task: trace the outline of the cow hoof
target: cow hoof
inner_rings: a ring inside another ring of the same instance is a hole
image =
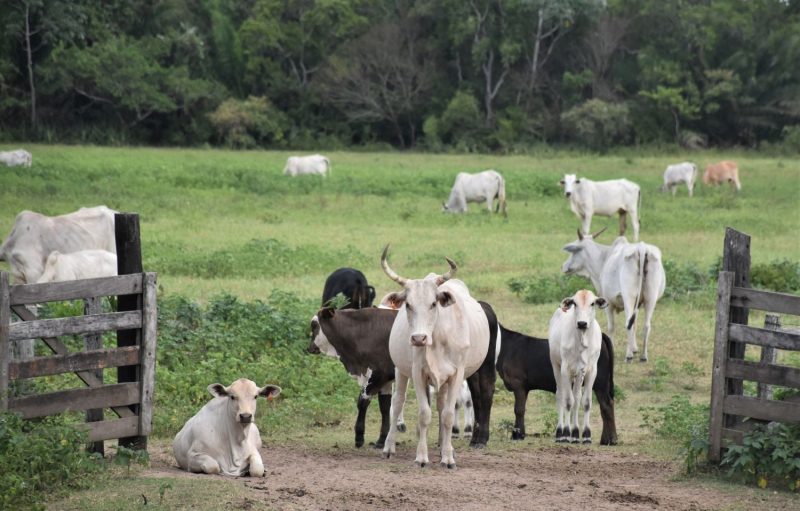
[[[405,423],[400,423],[402,424],[398,424],[396,429],[397,429],[398,432],[404,433],[407,431],[407,427]]]
[[[475,449],[479,449],[477,450],[483,449],[487,446],[486,445],[485,443],[477,443],[473,445],[470,446],[474,448]]]
[[[472,436],[471,432],[465,432],[464,437],[465,438],[471,438]]]
[[[355,442],[355,446],[356,448],[360,448],[363,446],[364,442],[364,440],[362,439],[360,440],[356,440]]]
[[[390,459],[391,457],[391,453],[386,452],[382,452],[381,454],[381,458],[384,459]]]
[[[590,438],[583,438],[581,442],[583,444],[590,444],[592,443],[592,439]]]
[[[385,446],[385,444],[383,443],[377,443],[373,444],[372,448],[376,450],[382,450]]]
[[[641,357],[640,360],[641,362],[645,362],[645,364],[648,360],[648,358],[646,357]]]
[[[415,462],[413,464],[414,468],[424,468],[428,467],[429,464],[426,462],[413,461]]]
[[[465,430],[465,434],[471,434],[473,429],[472,428],[471,426],[466,426],[464,432]]]
[[[633,359],[633,357],[628,357],[626,356],[625,362],[627,363],[631,363]]]
[[[611,439],[603,438],[601,437],[600,445],[603,446],[612,446],[617,445],[617,439]]]
[[[442,468],[446,467],[447,469],[454,470],[457,468],[456,463],[449,463],[441,462],[440,465]]]

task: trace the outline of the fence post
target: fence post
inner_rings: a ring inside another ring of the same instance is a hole
[[[710,462],[719,462],[721,455],[722,432],[724,415],[723,410],[724,399],[726,394],[726,380],[725,376],[727,355],[731,288],[734,280],[734,274],[730,272],[720,272],[718,279],[718,293],[717,298],[713,364],[712,369],[712,384],[709,419],[709,446],[708,457]]]
[[[723,263],[723,271],[734,273],[733,286],[745,288],[750,288],[750,236],[728,227],[726,233],[724,244]],[[729,323],[748,325],[749,312],[748,308],[730,307]],[[730,342],[728,356],[733,359],[744,359],[746,343]],[[739,379],[727,379],[727,395],[743,395],[743,381]],[[742,423],[742,417],[735,415],[728,415],[725,419],[725,427],[733,428]]]
[[[777,349],[769,347],[762,347],[760,362],[767,364],[775,364],[777,361]],[[768,330],[772,330],[776,331],[780,329],[781,321],[780,315],[774,314],[766,314],[764,328]],[[772,384],[758,383],[757,390],[757,397],[760,399],[771,400],[773,397],[773,388]]]
[[[84,315],[93,315],[102,313],[101,298],[97,297],[84,299]],[[84,336],[84,346],[86,351],[99,349],[103,349],[103,343],[102,334],[88,334]],[[86,410],[84,420],[88,423],[102,421],[104,420],[104,413],[102,408]],[[98,441],[89,446],[89,451],[99,453],[104,456],[104,441]],[[102,385],[104,376],[102,368],[97,370],[91,371]]]
[[[157,290],[156,285],[157,273],[145,273],[143,288],[142,330],[141,349],[141,380],[140,385],[141,405],[139,423],[139,436],[146,437],[152,433],[152,425],[154,398],[157,339]]]
[[[137,213],[116,213],[115,218],[115,234],[118,264],[118,275],[142,273],[142,261],[139,218]],[[117,331],[117,347],[141,345],[141,329]],[[142,308],[141,295],[123,295],[118,297],[118,312],[139,310]],[[123,383],[140,381],[139,366],[127,366],[118,368],[118,382]],[[138,450],[147,450],[147,438],[142,436],[119,438],[119,445]],[[140,407],[132,404],[131,408],[138,416]]]
[[[9,274],[5,271],[0,271],[0,410],[6,410],[8,406],[9,374],[10,345],[9,334],[10,322],[11,318],[9,282]]]

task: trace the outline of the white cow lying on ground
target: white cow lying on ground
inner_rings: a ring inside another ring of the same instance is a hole
[[[30,168],[32,164],[32,155],[28,152],[22,149],[16,149],[18,150],[3,152],[5,151],[0,151],[0,162],[10,167],[21,165],[24,165]]]
[[[562,248],[571,255],[562,266],[562,272],[568,275],[576,273],[590,278],[597,292],[608,300],[610,306],[607,310],[608,326],[608,334],[613,343],[615,330],[614,318],[617,313],[624,311],[628,333],[627,338],[626,362],[631,362],[633,357],[638,351],[635,335],[635,328],[638,308],[645,307],[645,319],[642,362],[648,361],[647,344],[650,332],[650,324],[653,312],[657,302],[664,293],[666,281],[660,250],[655,246],[643,243],[630,244],[624,237],[618,237],[610,247],[595,243],[594,239],[602,233],[604,229],[593,235],[584,235],[579,229],[578,240]]]
[[[289,173],[292,178],[298,175],[321,175],[325,177],[327,172],[332,175],[332,170],[330,160],[324,156],[318,154],[314,155],[301,157],[295,156],[289,157],[283,171],[283,175]]]
[[[668,166],[665,171],[663,177],[665,185],[659,188],[663,194],[671,190],[673,196],[675,196],[678,185],[683,184],[687,185],[689,198],[693,196],[693,189],[697,175],[697,167],[695,163],[687,162]]]
[[[592,390],[597,373],[597,362],[601,353],[602,333],[595,317],[596,308],[605,308],[608,304],[604,298],[596,297],[591,291],[583,290],[577,292],[573,297],[563,300],[551,319],[549,327],[549,338],[550,357],[557,386],[556,394],[559,419],[556,434],[556,442],[591,443],[591,432],[589,426],[589,420],[592,402]],[[580,407],[584,412],[582,434],[582,441],[578,428],[578,417]],[[582,396],[584,381],[586,392]]]
[[[471,202],[480,203],[486,202],[488,210],[491,214],[494,198],[498,199],[495,213],[502,207],[503,215],[507,217],[505,194],[505,181],[499,173],[493,170],[487,170],[477,174],[459,173],[456,178],[448,202],[443,204],[442,212],[467,213],[467,203]]]
[[[180,467],[190,472],[227,475],[237,477],[249,474],[253,477],[263,477],[266,472],[259,451],[262,445],[258,429],[253,420],[256,411],[257,397],[263,397],[269,400],[280,394],[281,388],[271,384],[260,388],[253,382],[242,377],[227,388],[217,383],[209,385],[208,389],[215,397],[187,422],[175,438],[173,445],[174,455]]]
[[[582,231],[590,232],[593,215],[607,216],[620,215],[620,236],[624,235],[626,228],[626,215],[630,214],[634,232],[634,241],[638,241],[638,237],[640,226],[641,192],[639,185],[625,179],[594,182],[585,178],[578,179],[576,174],[566,174],[559,184],[565,188],[565,196],[570,199],[570,206],[572,210],[582,221]]]
[[[99,249],[116,254],[114,216],[115,212],[104,206],[90,208],[82,208],[77,212],[55,217],[49,217],[30,211],[24,211],[18,214],[8,237],[0,247],[0,261],[7,261],[15,278],[15,284],[28,284],[38,282],[43,273],[47,257],[55,251],[65,254],[86,250]]]
[[[37,282],[39,283],[60,282],[72,280],[87,279],[113,276],[117,276],[117,256],[105,250],[87,250],[68,254],[62,254],[56,250],[50,253],[45,266],[44,272]]]

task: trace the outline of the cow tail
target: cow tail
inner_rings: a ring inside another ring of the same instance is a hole
[[[502,207],[502,212],[505,218],[507,218],[506,200],[505,187],[505,180],[501,175],[499,184],[498,197],[499,201],[498,204],[498,208]]]
[[[694,186],[696,183],[696,181],[698,169],[696,164],[693,164],[693,168],[692,185]]]
[[[640,242],[638,245],[639,269],[639,286],[636,299],[633,305],[633,311],[627,323],[627,329],[630,330],[635,322],[645,278],[645,267],[647,259],[647,251],[644,243]]]
[[[325,159],[327,166],[327,168],[328,176],[332,178],[332,166],[330,161],[327,157],[323,158]]]
[[[608,393],[609,401],[613,402],[615,396],[614,393],[614,348],[613,344],[608,336],[604,335],[602,337],[603,342],[606,346],[608,353],[609,360],[608,387]]]
[[[641,189],[639,189],[638,196],[637,216],[637,220],[640,230],[642,225],[641,221],[642,217],[642,198]]]

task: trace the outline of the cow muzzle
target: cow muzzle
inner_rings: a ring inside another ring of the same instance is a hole
[[[250,424],[252,421],[253,415],[248,413],[249,414],[239,414],[239,422],[243,424]]]
[[[577,324],[577,328],[580,330],[586,330],[588,326],[588,323],[584,321],[578,321]]]
[[[411,342],[412,346],[421,347],[426,345],[427,343],[427,335],[425,334],[415,334],[411,336]]]
[[[310,354],[320,354],[321,352],[319,348],[315,343],[313,339],[308,345],[307,348],[307,352]]]
[[[570,197],[572,193],[570,192],[565,192],[565,197],[569,198]]]

